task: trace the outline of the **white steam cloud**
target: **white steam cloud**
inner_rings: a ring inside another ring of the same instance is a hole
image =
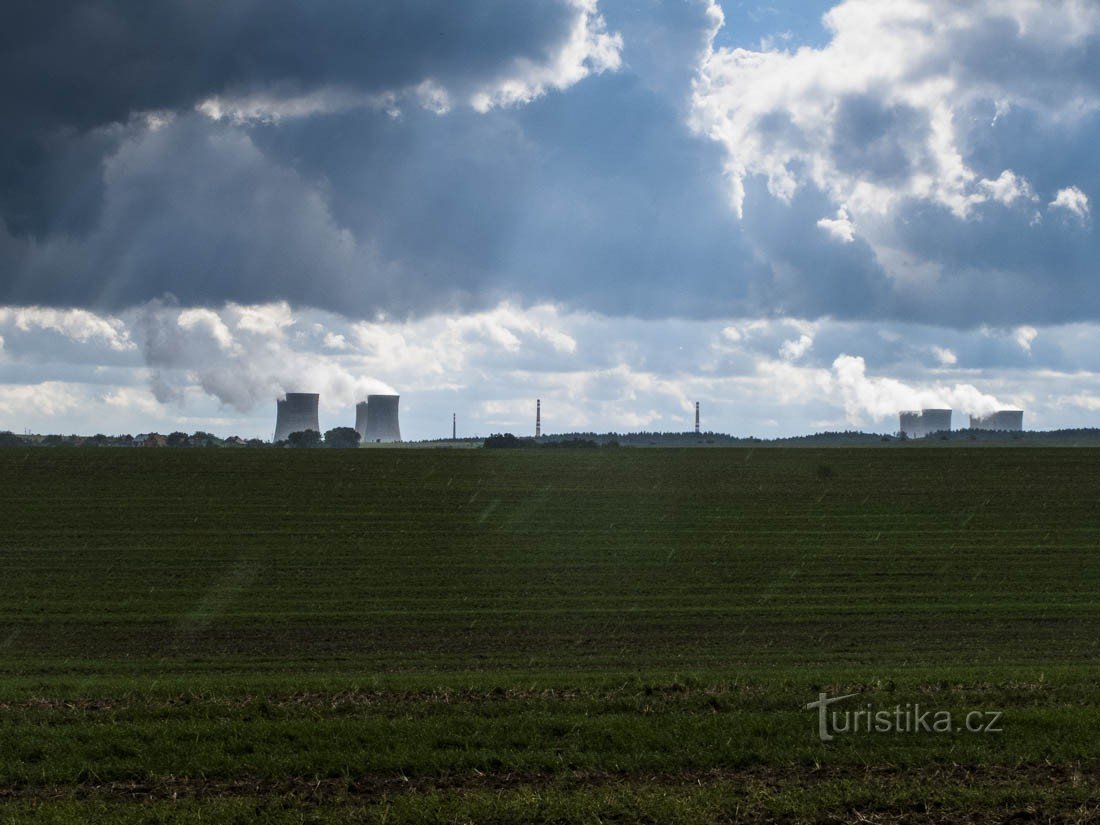
[[[836,385],[840,392],[848,420],[858,423],[867,417],[881,419],[896,415],[903,410],[927,408],[949,408],[958,413],[973,415],[986,415],[996,411],[1011,408],[993,396],[982,392],[971,384],[957,384],[950,386],[935,385],[927,387],[915,387],[893,378],[867,376],[865,360],[859,356],[841,355],[832,363]]]
[[[151,382],[156,399],[162,402],[179,401],[187,387],[197,384],[203,391],[243,413],[292,391],[321,393],[323,405],[350,405],[372,393],[394,393],[393,387],[368,375],[359,374],[337,360],[316,358],[313,354],[296,349],[294,345],[314,331],[296,328],[289,306],[283,303],[246,307],[230,304],[220,310],[184,309],[156,301],[144,306],[136,325],[146,363],[152,369]]]

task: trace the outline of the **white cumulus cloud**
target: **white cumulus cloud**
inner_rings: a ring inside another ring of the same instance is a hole
[[[1007,205],[1036,199],[1031,184],[1013,169],[1002,169],[985,178],[965,157],[971,105],[986,102],[1000,114],[1020,106],[1040,113],[1048,120],[1078,117],[1100,106],[1096,86],[1079,82],[1077,53],[1084,41],[1100,32],[1100,5],[1082,0],[1015,0],[1006,3],[945,0],[846,0],[824,15],[831,39],[824,47],[758,51],[725,47],[713,48],[700,65],[693,96],[693,125],[698,130],[726,148],[726,168],[738,212],[744,208],[745,179],[763,175],[773,196],[789,200],[799,187],[812,184],[856,218],[887,213],[905,198],[941,205],[959,218],[967,218],[978,204],[993,202]],[[1002,63],[1019,67],[1008,72],[998,68]]]
[[[785,341],[781,346],[779,352],[784,359],[790,361],[794,361],[803,357],[813,346],[813,338],[806,334],[802,334],[799,338]]]
[[[1019,346],[1026,352],[1030,353],[1033,341],[1037,338],[1038,332],[1034,327],[1025,325],[1017,328],[1013,334],[1014,339]]]
[[[1088,196],[1076,187],[1072,186],[1058,191],[1055,198],[1049,205],[1052,208],[1065,210],[1083,222],[1088,220],[1090,213],[1090,206]]]
[[[956,364],[958,360],[957,356],[951,349],[937,346],[933,346],[932,350],[934,355],[940,364],[946,366],[952,366]]]
[[[620,68],[623,40],[620,34],[607,32],[605,19],[598,13],[597,0],[570,0],[575,16],[569,38],[559,51],[544,62],[537,62],[526,59],[517,60],[504,75],[487,87],[474,92],[469,101],[475,110],[483,112],[495,107],[526,103],[551,91],[568,88],[590,75]]]
[[[835,218],[823,218],[817,221],[817,226],[822,229],[833,238],[843,243],[852,243],[855,239],[855,228],[846,210],[841,208],[837,213]]]
[[[114,351],[123,352],[136,349],[124,324],[119,318],[99,315],[84,309],[60,309],[32,306],[0,308],[0,326],[9,326],[21,332],[40,330],[51,331],[81,344],[92,342],[103,344]]]

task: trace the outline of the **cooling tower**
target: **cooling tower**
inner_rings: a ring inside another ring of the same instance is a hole
[[[367,410],[364,442],[397,442],[401,440],[398,411],[399,395],[369,395],[367,401]]]
[[[899,431],[902,435],[908,438],[919,438],[924,436],[925,432],[923,428],[922,415],[920,411],[902,411],[899,415],[900,422]]]
[[[1010,431],[1023,431],[1023,410],[1001,410],[985,416],[970,416],[970,428],[981,430]]]
[[[364,401],[357,404],[356,407],[355,430],[360,434],[361,441],[365,442],[367,438],[368,420],[368,402]]]
[[[923,409],[919,411],[903,411],[899,414],[900,432],[908,438],[922,438],[932,433],[951,430],[951,409]]]
[[[952,410],[948,409],[922,409],[921,414],[922,425],[925,435],[945,431],[950,431],[951,427],[951,422]]]
[[[284,399],[277,400],[277,417],[274,441],[285,441],[291,433],[309,430],[320,432],[318,413],[319,395],[308,393],[287,393]]]

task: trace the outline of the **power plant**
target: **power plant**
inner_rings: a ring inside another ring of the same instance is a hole
[[[921,438],[936,432],[951,430],[951,409],[924,409],[919,411],[902,411],[899,415],[899,432],[907,438]],[[969,415],[969,428],[975,430],[1019,432],[1023,430],[1023,410],[1000,410],[986,415]]]
[[[291,433],[309,430],[320,432],[318,413],[319,394],[313,393],[286,393],[285,398],[277,400],[277,416],[274,441],[285,441]]]
[[[362,442],[401,442],[398,411],[399,395],[369,395],[367,401],[356,403],[355,429],[359,434]],[[274,441],[286,441],[291,433],[307,430],[321,432],[318,418],[319,393],[287,393],[284,398],[277,401],[277,417]]]
[[[368,403],[364,401],[356,404],[355,430],[359,433],[361,442],[365,442],[367,438],[368,416]]]
[[[921,414],[922,422],[925,429],[925,435],[941,432],[951,431],[952,409],[922,409]]]
[[[368,395],[367,400],[356,404],[355,427],[363,443],[389,443],[401,441],[399,418],[399,395],[378,395]],[[274,442],[286,441],[292,433],[310,430],[320,433],[319,416],[319,393],[286,393],[284,397],[277,400],[277,414]],[[951,430],[952,409],[926,408],[919,410],[907,410],[899,412],[899,432],[902,437],[916,439]],[[969,428],[975,430],[1010,432],[1023,432],[1023,410],[998,410],[987,415],[969,415]],[[536,399],[535,438],[541,438],[542,431],[541,410],[541,399]],[[695,401],[694,406],[694,434],[701,434],[701,402]],[[457,414],[452,411],[452,439],[457,440]]]
[[[359,406],[365,407],[363,414],[365,420],[362,436],[363,442],[374,443],[380,442],[385,443],[401,441],[398,409],[400,395],[369,395],[365,404],[357,405],[357,423],[360,419]]]
[[[1007,431],[1023,431],[1023,410],[1000,410],[984,416],[970,416],[970,428],[978,430]]]
[[[948,409],[923,409],[919,411],[902,411],[899,416],[899,433],[908,438],[921,438],[933,433],[950,430],[952,410]]]
[[[914,438],[923,436],[923,429],[920,411],[902,411],[899,415],[899,434],[908,438]]]

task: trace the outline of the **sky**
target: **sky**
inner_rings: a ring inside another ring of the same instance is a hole
[[[699,400],[704,429],[765,437],[850,429],[893,432],[899,409],[948,405],[956,422],[1000,408],[1024,409],[1028,429],[1100,425],[1100,246],[1092,215],[1100,190],[1100,6],[1092,0],[860,0],[773,3],[702,0],[266,0],[74,0],[65,4],[11,0],[0,41],[0,430],[89,434],[185,430],[270,438],[277,396],[289,391],[321,393],[321,427],[352,426],[355,403],[373,392],[400,392],[403,435],[413,439],[447,437],[455,412],[460,436],[533,431],[535,398],[542,398],[544,431],[688,431]]]

